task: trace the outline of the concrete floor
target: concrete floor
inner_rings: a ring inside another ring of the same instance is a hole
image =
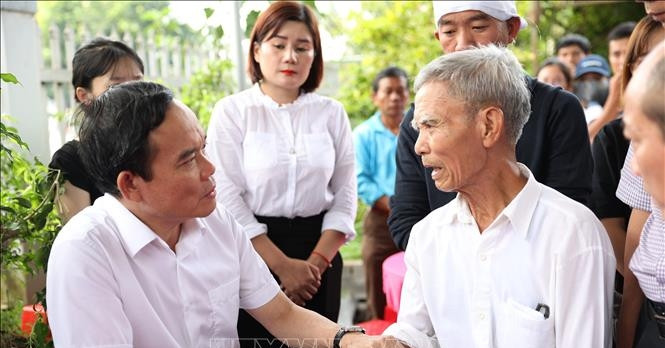
[[[344,267],[342,277],[342,289],[340,313],[338,319],[338,323],[341,325],[353,325],[353,315],[359,303],[363,303],[366,299],[364,273],[361,260],[344,260]]]

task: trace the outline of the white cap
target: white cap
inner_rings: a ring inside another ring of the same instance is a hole
[[[433,7],[435,26],[438,28],[439,19],[443,16],[448,14],[470,10],[475,10],[480,11],[501,21],[505,21],[516,16],[520,19],[520,29],[526,28],[527,24],[524,18],[520,17],[517,11],[514,1],[432,1]]]

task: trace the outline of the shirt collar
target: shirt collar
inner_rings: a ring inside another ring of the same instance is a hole
[[[102,197],[98,198],[93,205],[100,207],[109,214],[128,253],[132,258],[147,245],[156,240],[161,241],[160,237],[139,219],[130,211],[115,197],[107,193]],[[206,229],[199,219],[190,219],[183,224],[181,233],[178,244],[191,234],[193,236],[198,236],[203,233]],[[194,233],[198,230],[200,233]],[[165,246],[167,244],[162,241]]]
[[[274,101],[272,98],[265,94],[263,92],[260,88],[259,83],[255,83],[252,87],[253,92],[259,100],[267,106],[272,109],[288,109],[300,104],[305,103],[309,97],[311,93],[306,93],[302,91],[298,97],[292,102],[288,104],[281,105]]]
[[[518,163],[519,168],[522,175],[527,176],[527,182],[523,188],[503,210],[497,217],[495,221],[504,216],[509,220],[513,227],[522,237],[526,238],[531,219],[541,193],[541,188],[531,172],[525,165]],[[442,224],[449,224],[455,221],[465,224],[475,224],[474,220],[467,203],[458,193],[455,199],[449,203],[452,209],[447,209],[441,219]]]
[[[375,131],[379,133],[384,133],[389,135],[393,137],[397,136],[389,130],[382,121],[381,118],[381,113],[380,111],[376,111],[369,120],[370,128]]]
[[[527,182],[520,192],[516,196],[504,209],[501,214],[507,217],[516,232],[524,238],[528,236],[529,225],[541,194],[541,187],[530,171],[525,165],[518,163],[522,175],[527,176]]]

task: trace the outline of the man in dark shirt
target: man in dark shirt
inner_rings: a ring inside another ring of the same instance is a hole
[[[522,136],[517,144],[516,152],[517,160],[528,166],[537,180],[580,202],[585,204],[591,189],[591,177],[593,165],[583,109],[575,96],[560,89],[538,82],[525,74],[527,86],[531,94],[531,112],[529,120],[524,127]],[[410,125],[413,118],[413,104],[401,123],[397,149],[397,168],[395,194],[391,199],[391,213],[388,221],[390,230],[396,245],[402,249],[406,249],[411,228],[431,211],[446,204],[455,197],[456,193],[439,191],[431,180],[431,170],[423,167],[420,157],[413,150],[418,134]],[[444,53],[462,50],[470,47],[492,43],[507,46],[514,40],[520,29],[526,26],[526,22],[518,15],[513,1],[469,2],[433,1],[437,29],[435,33]]]

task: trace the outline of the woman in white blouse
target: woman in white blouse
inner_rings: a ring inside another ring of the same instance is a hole
[[[207,137],[209,158],[217,167],[218,200],[240,223],[288,297],[298,304],[336,321],[339,313],[342,263],[338,250],[345,242],[355,236],[356,192],[352,135],[347,115],[339,102],[313,93],[321,81],[323,66],[320,38],[314,13],[304,4],[280,1],[272,3],[258,18],[252,32],[248,63],[248,70],[254,84],[251,88],[220,100],[213,111]],[[242,338],[272,338],[269,333],[242,310],[237,324],[242,346],[253,346],[254,342]]]

